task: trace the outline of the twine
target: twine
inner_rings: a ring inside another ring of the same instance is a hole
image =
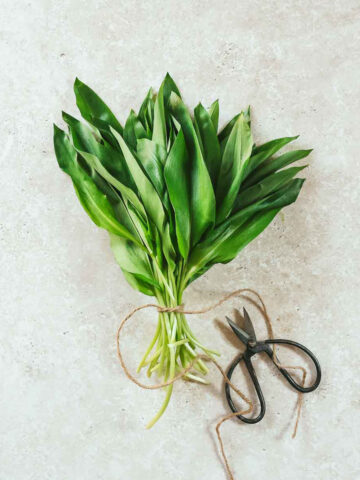
[[[230,381],[220,364],[213,358],[205,354],[199,354],[195,356],[188,366],[168,381],[152,385],[144,384],[131,374],[126,365],[120,347],[120,335],[126,323],[139,311],[150,308],[154,308],[160,313],[178,312],[188,315],[201,314],[208,313],[232,298],[238,296],[245,298],[260,311],[264,319],[270,338],[274,338],[272,324],[262,297],[255,290],[245,288],[234,291],[224,296],[217,302],[205,308],[196,310],[184,310],[183,305],[172,307],[162,307],[156,304],[149,303],[135,308],[124,317],[119,326],[116,334],[117,352],[120,363],[128,379],[141,388],[149,390],[156,390],[173,384],[190,371],[194,364],[200,359],[208,360],[214,364],[221,374],[225,381],[230,387],[248,406],[248,408],[225,416],[220,419],[215,428],[220,448],[221,453],[229,480],[235,480],[230,468],[220,430],[221,425],[226,421],[236,416],[251,413],[254,407],[253,402]],[[302,386],[304,386],[307,373],[304,367],[298,365],[294,366],[286,366],[281,364],[277,359],[275,345],[273,345],[273,361],[279,367],[284,369],[301,370],[302,374]],[[303,395],[300,391],[298,394],[296,417],[292,438],[296,438],[303,402]],[[251,293],[256,297],[259,303],[248,296],[244,293]]]

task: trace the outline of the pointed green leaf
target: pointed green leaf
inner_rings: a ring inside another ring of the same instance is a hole
[[[94,120],[99,120],[103,122],[102,124],[104,128],[107,123],[107,131],[110,131],[110,126],[120,133],[123,131],[122,126],[108,107],[92,89],[76,78],[74,85],[74,90],[76,98],[76,102],[82,116],[86,120],[90,123],[94,123]]]
[[[165,149],[160,145],[151,140],[145,139],[141,139],[137,141],[136,156],[141,164],[155,188],[160,198],[164,203],[165,191],[165,183],[163,175],[163,166],[165,162],[167,154]]]
[[[153,185],[144,173],[130,150],[120,134],[111,128],[112,132],[118,142],[126,161],[132,176],[136,184],[144,206],[150,217],[154,222],[161,233],[163,229],[165,218],[164,210],[160,199]]]
[[[224,242],[220,244],[213,261],[217,263],[227,263],[236,257],[240,251],[261,233],[271,222],[278,213],[280,209],[275,209],[262,213],[257,214],[238,229]]]
[[[219,104],[218,100],[217,100],[213,102],[209,109],[209,114],[214,127],[216,134],[218,129],[219,115]]]
[[[201,243],[194,251],[189,260],[186,281],[188,284],[195,280],[199,275],[204,273],[216,263],[227,263],[236,257],[241,250],[265,229],[279,211],[281,209],[275,209],[264,212],[261,212],[255,215],[237,229],[224,236],[221,236],[217,242],[211,245],[201,246]]]
[[[66,134],[59,127],[54,126],[54,144],[56,156],[60,167],[71,177],[78,197],[85,210],[96,225],[109,231],[110,232],[131,240],[135,243],[138,243],[137,239],[133,237],[130,232],[117,221],[114,215],[114,212],[107,198],[103,193],[99,191],[94,182],[77,163],[77,155],[76,151],[70,142]]]
[[[224,242],[229,238],[246,222],[256,214],[263,213],[275,209],[280,209],[294,202],[297,198],[304,181],[304,179],[295,179],[290,181],[283,187],[267,197],[258,201],[239,211],[227,219],[210,233],[203,242],[197,245],[193,251],[189,263],[190,277],[208,265],[212,266],[215,262],[216,255],[218,250],[218,245]]]
[[[244,113],[244,117],[246,122],[248,123],[249,127],[251,127],[251,109],[250,104],[247,109]]]
[[[115,187],[123,196],[125,198],[130,201],[140,215],[143,220],[147,219],[146,218],[146,213],[143,205],[133,190],[127,187],[114,177],[104,166],[99,158],[87,152],[79,151],[84,158],[91,167],[103,178],[109,183]]]
[[[70,127],[73,143],[76,149],[87,162],[89,166],[93,169],[103,178],[117,189],[124,197],[130,201],[144,220],[146,219],[146,213],[142,204],[136,194],[136,187],[123,157],[121,153],[107,146],[101,144],[96,141],[91,131],[88,127],[64,112],[63,117]]]
[[[266,160],[276,153],[279,150],[292,141],[298,138],[298,135],[293,137],[286,137],[273,140],[266,143],[255,148],[252,153],[251,160],[249,163],[246,173],[246,177],[257,168]]]
[[[223,143],[222,142],[227,140],[232,131],[234,126],[240,115],[240,113],[236,115],[223,127],[223,128],[218,135],[219,143]]]
[[[144,280],[140,275],[134,274],[133,274],[122,269],[123,274],[128,283],[130,284],[132,288],[139,291],[144,294],[150,296],[155,296],[155,288]]]
[[[223,156],[216,191],[216,199],[218,207],[217,212],[216,222],[219,223],[227,217],[233,208],[234,202],[238,194],[245,170],[250,158],[253,142],[250,128],[244,118],[242,113],[236,122],[230,135]]]
[[[275,172],[295,162],[308,156],[312,152],[311,148],[310,150],[297,150],[286,153],[276,158],[269,158],[262,163],[246,180],[243,185],[245,187],[251,186],[257,183],[261,180]]]
[[[141,106],[139,111],[138,118],[142,123],[147,133],[147,138],[151,138],[152,134],[153,126],[154,104],[153,97],[154,96],[152,88],[150,88]]]
[[[181,95],[179,90],[177,86],[172,78],[169,73],[167,73],[163,82],[163,92],[164,102],[165,108],[167,108],[170,98],[171,93],[174,92],[181,98]]]
[[[190,191],[188,169],[189,171],[189,161],[184,136],[181,129],[170,151],[165,165],[164,174],[167,187],[169,194],[170,200],[174,210],[175,216],[176,234],[179,250],[185,260],[188,255],[190,247]]]
[[[159,283],[155,280],[152,270],[150,260],[145,251],[129,240],[110,234],[111,247],[117,262],[123,270],[136,275],[148,284],[155,286],[160,289]]]
[[[202,155],[201,150],[193,124],[189,113],[186,107],[180,98],[172,91],[170,98],[170,108],[171,112],[180,124],[182,128],[190,160],[190,194],[191,228],[192,244],[196,244],[199,240],[204,232],[214,224],[215,216],[215,198],[211,180]]]
[[[73,143],[76,149],[81,152],[87,152],[97,156],[106,169],[117,179],[126,186],[136,191],[136,186],[131,176],[123,155],[122,153],[108,145],[99,143],[96,139],[93,131],[86,125],[63,111],[63,119],[68,125],[70,130]]]
[[[221,156],[220,147],[212,120],[209,114],[200,102],[199,105],[194,109],[195,123],[200,145],[202,146],[203,157],[207,167],[212,183],[215,187],[219,173],[221,161]]]
[[[166,125],[165,113],[163,92],[164,86],[164,82],[160,88],[157,97],[155,101],[154,112],[154,122],[152,140],[160,145],[161,145],[165,150],[167,146]]]
[[[136,116],[135,111],[131,110],[124,127],[123,133],[123,137],[125,141],[132,149],[136,149],[137,139],[147,138],[147,133],[144,127],[140,121]]]
[[[284,185],[292,178],[307,166],[302,166],[300,167],[291,167],[271,175],[267,177],[258,183],[252,186],[241,191],[241,192],[237,198],[234,207],[234,212],[235,212],[257,201],[271,193],[275,191]]]

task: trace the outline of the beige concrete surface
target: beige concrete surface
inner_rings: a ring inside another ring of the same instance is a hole
[[[266,418],[255,427],[232,421],[223,426],[223,437],[236,480],[264,477],[270,480],[355,480],[360,478],[359,455],[359,142],[360,10],[358,1],[211,1],[21,0],[0,0],[0,104],[1,108],[0,245],[1,270],[0,365],[0,480],[225,480],[226,476],[217,452],[214,424],[227,411],[218,372],[211,370],[211,388],[178,382],[167,413],[151,431],[143,429],[162,401],[163,392],[140,390],[126,379],[116,359],[115,332],[122,314],[148,299],[130,289],[111,255],[106,234],[90,222],[77,201],[69,179],[57,168],[52,145],[52,122],[61,123],[61,110],[76,113],[72,84],[76,76],[93,87],[110,105],[123,122],[130,107],[138,107],[149,86],[157,88],[167,70],[174,76],[188,105],[195,106],[200,99],[206,106],[219,97],[222,124],[250,103],[252,107],[254,134],[257,142],[280,136],[301,134],[297,148],[313,148],[305,187],[298,200],[231,264],[216,266],[190,288],[185,297],[188,306],[204,306],[233,289],[248,286],[261,291],[273,318],[276,334],[302,342],[318,354],[323,370],[323,380],[317,392],[307,396],[297,439],[290,440],[296,395],[280,380],[267,361],[256,362],[268,407]],[[235,301],[207,316],[191,318],[192,328],[204,342],[222,351],[221,363],[226,366],[237,350],[221,334],[216,322],[243,302]],[[128,328],[126,355],[133,369],[153,332],[155,317],[146,311]],[[260,332],[265,333],[259,317],[250,308]],[[235,377],[241,386],[241,372]]]

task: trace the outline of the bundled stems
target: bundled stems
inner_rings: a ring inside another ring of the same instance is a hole
[[[149,378],[154,372],[165,381],[172,380],[176,374],[188,367],[197,355],[196,349],[198,348],[208,355],[220,355],[216,351],[208,349],[199,342],[191,330],[184,313],[178,312],[159,312],[157,327],[154,336],[139,364],[137,372],[146,367]],[[162,275],[158,283],[163,287],[157,293],[156,297],[160,306],[171,308],[181,305],[184,281],[183,276],[183,265],[181,261],[178,267],[179,275],[175,278],[171,271],[167,279]],[[208,369],[202,360],[198,359],[193,366],[194,370],[186,373],[184,379],[201,383],[209,384],[201,375],[208,374]],[[148,423],[147,428],[151,428],[159,419],[165,411],[172,395],[173,384],[166,387],[166,396],[160,409],[153,419]],[[160,271],[155,268],[156,272]]]

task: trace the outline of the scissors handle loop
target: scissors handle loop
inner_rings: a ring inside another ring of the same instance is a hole
[[[286,369],[281,367],[281,362],[276,358],[274,361],[274,353],[272,348],[270,347],[265,350],[268,355],[272,360],[275,365],[281,373],[292,386],[298,391],[302,393],[308,393],[313,391],[319,386],[321,379],[321,370],[320,365],[317,359],[313,353],[307,348],[301,344],[291,340],[279,339],[269,339],[263,342],[266,345],[273,345],[280,344],[287,345],[298,348],[304,352],[311,359],[314,364],[316,371],[316,377],[314,382],[311,386],[306,387],[297,383],[294,379]]]
[[[264,397],[254,369],[251,360],[251,356],[245,353],[236,358],[229,368],[227,374],[228,379],[230,380],[232,376],[234,370],[238,364],[243,360],[248,371],[255,388],[259,400],[260,406],[260,411],[259,415],[255,418],[248,418],[240,414],[236,416],[239,420],[249,424],[254,424],[259,422],[264,417],[266,409],[266,405]],[[232,399],[231,394],[229,383],[225,383],[225,391],[228,404],[233,413],[235,413],[239,410],[235,405]]]

